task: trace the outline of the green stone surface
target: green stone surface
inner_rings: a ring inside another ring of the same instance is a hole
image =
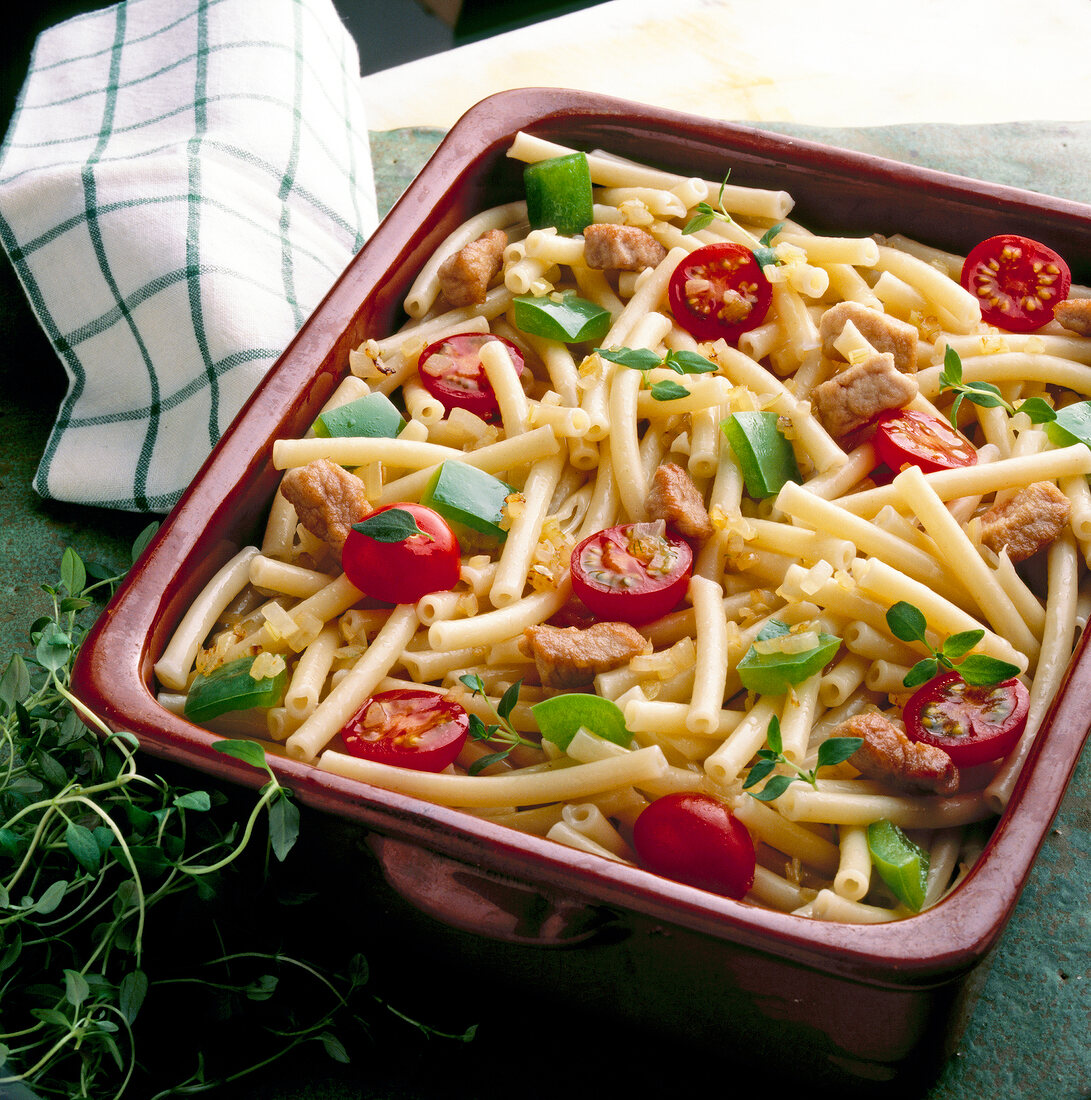
[[[1091,750],[1085,752],[1030,879],[995,955],[956,1053],[927,1095],[928,1100],[1085,1100],[1091,1093],[1091,875]],[[481,1016],[432,1019],[457,1031],[475,1020],[481,1024],[477,1039],[466,1045],[421,1037],[386,1046],[364,1042],[349,1066],[338,1067],[313,1048],[265,1075],[215,1094],[229,1097],[314,1098],[532,1097],[547,1094],[546,1083],[567,1074],[569,1095],[581,1096],[579,1065],[587,1057],[616,1053],[626,1065],[652,1067],[638,1075],[647,1087],[633,1094],[656,1095],[664,1081],[702,1085],[713,1063],[672,1066],[645,1052],[595,1046],[595,1035],[567,1034],[563,1019],[549,1033],[520,1030],[520,995],[501,983],[472,991],[489,1007]],[[63,370],[34,320],[9,266],[0,275],[0,326],[5,348],[0,389],[0,509],[3,558],[0,657],[25,648],[28,626],[49,606],[40,585],[55,578],[63,548],[72,544],[83,556],[121,567],[148,517],[42,502],[29,486],[64,387]],[[1091,123],[1042,123],[972,127],[923,125],[841,130],[782,125],[773,129],[901,160],[1091,202]],[[399,979],[411,959],[387,952],[381,906],[328,910],[317,898],[300,909],[300,927],[285,934],[297,955],[316,937],[341,939],[349,950],[366,952],[380,978],[375,991],[397,1005],[431,1003],[431,988]],[[437,129],[416,129],[372,135],[380,209],[388,209],[443,137]],[[581,953],[542,954],[543,968],[567,962],[577,983]],[[738,1080],[739,1052],[723,1051],[724,1090]],[[430,979],[445,1005],[454,999],[441,968]],[[304,813],[303,833],[323,828],[316,815]],[[766,1066],[761,1074],[766,1086],[777,1078],[777,1067]]]

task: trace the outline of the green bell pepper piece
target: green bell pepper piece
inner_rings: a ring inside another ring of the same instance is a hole
[[[338,437],[395,437],[405,428],[405,421],[400,412],[385,394],[376,392],[320,414],[313,424],[315,435],[323,438]]]
[[[576,152],[530,164],[524,170],[524,185],[527,203],[528,219],[533,229],[555,227],[560,235],[569,236],[581,233],[585,227],[593,221],[593,206],[592,187],[587,159],[584,153]]]
[[[929,858],[928,853],[910,840],[901,829],[888,820],[884,819],[869,824],[867,831],[868,846],[873,864],[882,879],[900,901],[913,912],[919,912],[924,904]]]
[[[787,481],[801,482],[802,478],[791,443],[779,430],[777,413],[769,411],[741,411],[730,415],[723,421],[722,428],[739,462],[747,493],[754,499],[763,499],[776,495]]]
[[[446,460],[432,475],[419,502],[436,511],[455,528],[457,536],[459,525],[503,542],[508,534],[500,525],[504,502],[513,489],[503,482],[482,470],[457,460]]]
[[[739,676],[747,690],[763,695],[777,696],[784,695],[792,685],[802,682],[818,672],[835,656],[842,640],[832,635],[819,632],[817,646],[798,652],[759,652],[753,644],[736,666]],[[757,642],[788,635],[791,631],[787,625],[775,619],[769,621],[757,635]]]
[[[598,696],[579,693],[570,693],[549,698],[532,705],[531,711],[543,738],[550,741],[562,749],[566,749],[580,728],[584,728],[608,741],[628,747],[633,737],[626,728],[623,713],[616,703]]]
[[[288,675],[286,667],[273,677],[254,679],[249,672],[256,658],[247,656],[221,665],[208,675],[198,675],[191,684],[184,708],[184,715],[198,724],[227,712],[258,707],[266,708],[278,705],[285,691]]]
[[[569,293],[556,298],[552,296],[518,296],[513,299],[513,318],[515,326],[523,332],[568,343],[601,340],[609,330],[612,320],[609,311],[593,302]]]

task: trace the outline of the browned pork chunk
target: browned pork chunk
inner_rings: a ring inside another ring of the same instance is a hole
[[[867,424],[882,412],[902,408],[918,394],[916,380],[896,370],[892,353],[881,353],[847,367],[832,378],[814,388],[811,395],[812,406],[820,422],[836,440]]]
[[[479,304],[485,300],[489,285],[502,267],[504,250],[509,240],[503,230],[493,229],[446,258],[437,271],[441,291],[444,297],[452,306],[457,307]]]
[[[1059,303],[1056,307],[1054,317],[1062,326],[1072,332],[1082,336],[1091,336],[1091,297],[1080,299],[1068,299]]]
[[[863,738],[863,744],[848,761],[864,775],[890,783],[906,791],[927,791],[948,796],[958,791],[959,771],[948,754],[937,747],[913,741],[889,719],[876,711],[864,711],[838,724],[831,732],[831,736]]]
[[[664,463],[656,469],[646,504],[649,518],[653,520],[662,519],[684,537],[703,541],[711,536],[713,528],[702,495],[686,470],[673,463]]]
[[[587,627],[557,627],[541,624],[527,628],[524,632],[522,649],[534,658],[542,684],[550,687],[571,688],[590,684],[598,673],[617,668],[650,649],[647,639],[629,624],[620,622],[599,622]]]
[[[847,322],[851,321],[863,337],[877,352],[893,354],[895,368],[904,373],[915,373],[917,369],[917,351],[918,333],[915,327],[896,318],[856,302],[846,301],[837,304],[826,310],[819,322],[819,331],[822,338],[824,354],[830,357],[837,355],[833,342],[839,338]]]
[[[1005,548],[1012,562],[1023,561],[1054,541],[1062,532],[1068,523],[1071,515],[1071,504],[1067,496],[1050,481],[1035,482],[1020,490],[1001,504],[996,505],[981,517],[981,537],[984,544],[997,553]]]
[[[327,543],[339,558],[350,528],[364,517],[370,510],[361,479],[343,468],[326,459],[317,459],[304,466],[291,469],[286,472],[281,483],[281,491],[295,509],[300,522],[314,536]]]
[[[584,256],[587,266],[591,269],[637,271],[658,265],[667,255],[667,249],[647,232],[639,227],[607,223],[595,223],[585,227],[584,234],[585,245]]]

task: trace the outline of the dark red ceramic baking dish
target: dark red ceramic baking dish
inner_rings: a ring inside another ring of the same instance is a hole
[[[1007,920],[1055,812],[1091,722],[1088,688],[1091,660],[1081,645],[1062,692],[982,860],[954,895],[931,911],[894,925],[858,926],[824,923],[741,904],[489,824],[459,812],[358,784],[277,756],[272,765],[302,803],[360,824],[389,882],[418,908],[446,923],[528,950],[563,944],[584,952],[603,1008],[719,1049],[744,1046],[753,1058],[788,1049],[806,1065],[811,1083],[914,1085],[940,1063],[959,1026],[962,1006]],[[577,92],[541,89],[504,93],[485,100],[464,116],[311,317],[224,437],[84,644],[74,675],[76,693],[115,727],[135,731],[146,751],[236,783],[257,785],[256,771],[212,751],[213,736],[157,706],[151,669],[186,607],[215,570],[256,532],[279,479],[270,458],[274,438],[302,434],[347,369],[348,351],[368,336],[386,334],[401,318],[401,301],[415,271],[446,234],[473,211],[521,196],[521,168],[504,154],[518,129],[579,148],[601,148],[690,175],[719,180],[730,167],[732,182],[788,190],[797,200],[793,217],[815,230],[864,235],[903,233],[959,253],[997,232],[1025,233],[1064,252],[1077,282],[1091,282],[1091,211],[1088,207],[628,102]],[[564,987],[563,968],[542,966],[536,980]]]

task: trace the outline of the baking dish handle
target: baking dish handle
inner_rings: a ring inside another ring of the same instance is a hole
[[[450,927],[508,943],[545,947],[567,947],[596,942],[615,942],[628,934],[615,912],[560,894],[551,894],[513,879],[470,866],[411,843],[373,833],[365,839],[390,887],[417,909]]]

